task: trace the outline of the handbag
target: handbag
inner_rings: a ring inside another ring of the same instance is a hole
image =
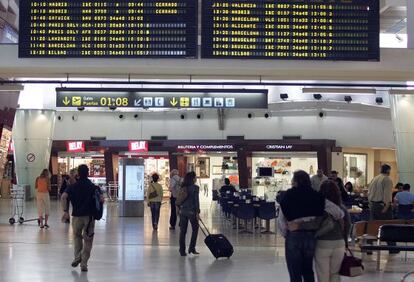
[[[346,248],[346,249],[339,273],[342,276],[350,277],[354,277],[362,275],[364,272],[364,267],[362,263],[362,260],[354,256],[352,252],[349,248]],[[347,250],[348,251],[350,255],[347,254]]]
[[[335,222],[333,218],[327,213],[325,213],[325,215],[323,217],[319,227],[316,231],[315,233],[315,237],[318,238],[326,234],[332,230],[333,230],[335,226]]]
[[[150,186],[153,190],[153,191],[149,193],[148,198],[151,199],[155,198],[159,195],[158,194],[154,186],[153,185],[152,183]]]

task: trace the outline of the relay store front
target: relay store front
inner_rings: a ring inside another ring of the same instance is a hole
[[[80,165],[84,165],[88,166],[89,170],[89,177],[93,183],[100,186],[103,186],[107,184],[106,177],[105,160],[103,151],[96,151],[92,150],[88,151],[85,150],[85,141],[65,141],[66,151],[59,151],[57,154],[57,173],[59,176],[68,175],[72,169],[76,169]],[[61,182],[61,178],[58,176],[58,187],[60,187]]]
[[[89,177],[94,184],[99,185],[106,185],[106,175],[104,154],[100,152],[89,152],[77,153],[59,152],[58,157],[58,174],[61,175],[69,174],[72,169],[76,169],[80,165],[87,165],[89,169]]]

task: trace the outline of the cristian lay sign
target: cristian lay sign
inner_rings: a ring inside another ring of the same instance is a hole
[[[266,145],[266,149],[269,150],[291,150],[293,149],[293,145]]]

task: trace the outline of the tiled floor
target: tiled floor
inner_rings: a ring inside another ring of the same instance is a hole
[[[229,260],[215,260],[204,245],[202,233],[200,233],[198,245],[201,256],[181,258],[178,254],[178,231],[168,231],[168,204],[163,204],[159,231],[155,234],[151,228],[148,210],[144,218],[118,218],[115,203],[109,203],[105,219],[97,223],[95,241],[89,266],[90,271],[86,274],[70,267],[72,256],[72,239],[70,226],[60,222],[61,213],[56,202],[52,203],[52,215],[49,230],[40,230],[33,221],[20,225],[16,224],[12,226],[8,224],[10,200],[0,200],[0,282],[7,282],[70,282],[143,281],[163,281],[197,282],[232,281],[249,282],[257,280],[264,281],[289,281],[284,259],[283,239],[274,235],[238,235],[229,222],[222,221],[215,205],[203,207],[202,216],[212,231],[225,233],[235,246],[235,255]],[[385,282],[399,281],[405,271],[414,270],[413,256],[410,256],[408,262],[403,262],[403,254],[382,262],[386,272],[374,272],[375,261],[366,261],[368,270],[364,276],[343,281]],[[33,218],[36,214],[34,203],[30,202],[26,207],[26,217]],[[406,281],[414,281],[414,277]],[[384,260],[389,257],[384,255]],[[397,271],[393,273],[390,269]]]

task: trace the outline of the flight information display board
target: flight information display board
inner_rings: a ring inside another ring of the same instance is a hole
[[[20,0],[19,57],[162,57],[193,58],[197,56],[197,0],[39,0]]]
[[[379,0],[202,0],[202,48],[201,57],[206,58],[287,59],[338,60],[379,60]]]

